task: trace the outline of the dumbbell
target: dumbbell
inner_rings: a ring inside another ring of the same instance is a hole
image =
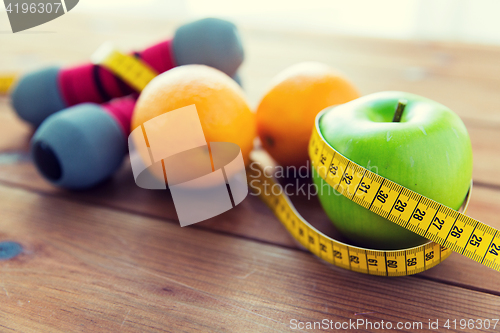
[[[110,177],[121,166],[123,159],[127,153],[127,138],[130,133],[130,124],[137,97],[137,94],[114,99],[101,105],[93,103],[82,103],[51,115],[42,123],[35,133],[30,143],[32,159],[39,172],[53,184],[64,188],[76,190],[89,188]],[[241,85],[241,81],[238,74],[232,78]]]
[[[31,140],[31,150],[34,162],[41,174],[55,185],[69,189],[83,189],[91,187],[101,182],[113,174],[120,166],[127,151],[127,139],[130,129],[130,123],[136,96],[122,98],[114,99],[107,103],[100,105],[93,100],[89,103],[75,105],[59,112],[53,106],[50,112],[41,112],[33,102],[27,109],[31,111],[24,114],[33,115],[38,111],[38,119],[49,116],[40,126]],[[183,59],[181,64],[198,63],[210,65],[221,70],[239,82],[239,78],[236,71],[243,60],[243,49],[235,25],[226,21],[214,19],[205,19],[185,25],[178,29],[172,43],[175,59],[175,64],[179,64],[179,58]],[[186,40],[192,41],[193,45],[191,50],[195,55],[189,54]],[[182,47],[177,48],[175,41],[182,36]],[[148,62],[155,70],[161,71],[161,67],[155,67],[154,62]],[[141,56],[144,61],[151,58]],[[112,74],[98,67],[104,73]],[[22,88],[22,81],[17,85]]]
[[[83,189],[91,187],[111,176],[120,166],[127,153],[127,138],[130,131],[130,123],[137,97],[136,95],[114,99],[104,104],[86,103],[79,104],[49,116],[39,127],[31,140],[30,147],[33,161],[39,172],[48,180],[55,185],[69,189]]]
[[[57,67],[51,67],[30,73],[19,79],[12,92],[11,97],[12,106],[20,117],[35,126],[39,126],[47,117],[56,112],[80,103],[89,102],[100,104],[117,97],[125,96],[134,92],[132,88],[104,67],[89,63],[84,65],[64,69]],[[206,18],[183,25],[176,30],[173,38],[150,47],[140,52],[134,52],[133,55],[139,58],[160,73],[177,66],[189,64],[202,64],[214,67],[231,76],[235,75],[243,60],[243,49],[238,32],[234,24],[224,20],[213,18]]]

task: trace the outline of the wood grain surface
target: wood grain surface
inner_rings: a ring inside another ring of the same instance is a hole
[[[357,321],[422,322],[425,330],[429,321],[438,319],[441,325],[448,319],[490,319],[500,317],[500,274],[455,253],[435,268],[414,276],[399,278],[374,277],[347,271],[327,264],[303,249],[257,197],[250,196],[234,209],[212,219],[182,229],[179,225],[169,192],[140,190],[134,183],[128,162],[112,179],[88,191],[70,192],[53,187],[40,177],[29,160],[28,147],[33,130],[14,115],[6,96],[0,99],[0,240],[18,241],[24,248],[23,253],[13,259],[0,262],[0,332],[187,332],[200,331],[237,332],[291,332],[290,321]],[[247,58],[241,72],[251,105],[255,106],[273,76],[291,64],[305,60],[322,61],[343,71],[365,94],[385,90],[402,90],[424,95],[450,107],[462,117],[471,137],[474,155],[474,188],[468,215],[500,229],[500,200],[500,48],[491,46],[384,40],[291,32],[266,31],[242,26]],[[76,14],[56,20],[46,27],[57,32],[42,36],[26,34],[1,36],[0,70],[26,71],[38,64],[83,62],[102,41],[111,40],[124,50],[141,47],[170,35],[178,22],[144,21],[132,27],[125,19],[110,19],[105,34],[96,27],[104,18]],[[299,211],[320,230],[331,235],[337,234],[316,201],[292,198]]]

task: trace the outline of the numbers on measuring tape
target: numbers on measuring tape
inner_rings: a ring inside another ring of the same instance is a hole
[[[398,199],[396,205],[394,206],[394,210],[395,209],[400,212],[404,212],[404,209],[407,205],[407,203],[403,202],[402,201]]]
[[[431,251],[425,254],[425,260],[428,261],[433,259],[434,257],[434,251]]]
[[[417,258],[409,258],[411,259],[407,259],[407,266],[411,266],[409,267],[417,265]]]
[[[454,226],[450,234],[451,236],[456,238],[460,238],[463,231],[463,228],[460,228],[456,226]]]
[[[327,252],[327,248],[325,244],[320,243],[320,251],[327,253],[325,252]]]
[[[387,266],[390,268],[395,268],[399,267],[397,265],[397,261],[395,260],[387,260]]]
[[[385,202],[386,204],[386,199],[387,199],[389,195],[384,193],[383,190],[380,190],[377,195],[377,200],[384,204]]]
[[[482,240],[482,237],[478,237],[477,235],[473,234],[469,242],[470,245],[472,246],[479,247]]]
[[[413,218],[418,219],[416,220],[422,221],[426,213],[425,211],[421,211],[421,210],[417,208],[415,211],[414,215],[413,213]]]
[[[361,182],[359,186],[358,190],[365,193],[368,193],[369,188],[370,190],[370,185],[365,183],[366,182]]]
[[[500,246],[499,246],[494,243],[493,242],[490,248],[489,253],[494,254],[492,255],[498,256],[498,254],[500,251]]]
[[[441,230],[444,223],[444,220],[438,219],[440,218],[436,217],[435,216],[433,224],[431,224],[439,230]]]
[[[348,185],[350,185],[353,178],[353,176],[349,176],[348,174],[345,174],[341,181],[343,181]]]
[[[336,166],[332,164],[330,167],[329,171],[333,176],[336,175],[336,174],[338,170],[338,166]]]
[[[340,251],[334,250],[333,251],[333,256],[338,259],[341,260],[342,258],[342,253]]]

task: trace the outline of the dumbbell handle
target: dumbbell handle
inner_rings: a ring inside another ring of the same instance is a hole
[[[86,64],[76,67],[62,70],[58,76],[58,86],[60,87],[65,104],[70,106],[86,102],[99,103],[103,103],[112,99],[133,93],[134,89],[110,71],[102,66],[93,64]],[[148,48],[141,52],[134,52],[133,55],[147,64],[159,73],[164,72],[176,66],[172,50],[172,40],[168,40],[160,43]]]
[[[104,110],[114,118],[124,133],[124,137],[127,137],[130,132],[131,122],[133,112],[136,102],[138,95],[134,94],[129,96],[124,97],[115,99],[101,105]]]

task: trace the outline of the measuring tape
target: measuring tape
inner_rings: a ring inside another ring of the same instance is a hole
[[[374,173],[364,168],[342,155],[326,142],[319,129],[319,120],[325,114],[325,110],[317,116],[309,146],[309,154],[312,166],[321,178],[335,189],[342,188],[341,194],[347,198],[380,216],[438,244],[442,247],[452,250],[495,270],[500,270],[500,234],[497,230],[465,215],[421,195]],[[412,274],[427,268],[425,246],[399,251],[400,261],[408,274]],[[402,211],[393,209],[397,201],[402,201],[407,204]],[[370,188],[366,191],[357,191],[361,183],[369,184]],[[364,263],[363,271],[371,274],[368,259]],[[387,268],[387,275],[404,275],[401,270],[396,274]],[[408,252],[416,252],[420,255],[412,255],[408,261]],[[383,193],[386,200],[376,200]],[[417,209],[426,214],[415,214]],[[366,254],[372,250],[365,250]]]
[[[418,273],[435,266],[448,257],[452,251],[434,242],[429,242],[423,245],[407,249],[389,251],[367,249],[347,244],[334,239],[322,233],[305,220],[296,210],[287,195],[281,192],[277,194],[270,190],[264,195],[266,181],[270,189],[277,183],[273,178],[265,175],[264,169],[260,166],[262,161],[254,158],[252,162],[257,162],[258,168],[254,166],[247,171],[250,178],[260,180],[252,183],[254,189],[260,189],[260,197],[270,208],[294,238],[307,249],[315,255],[331,264],[350,270],[368,274],[386,276],[403,276]]]
[[[124,54],[115,49],[111,44],[105,43],[95,51],[91,58],[93,63],[105,67],[130,85],[138,91],[142,91],[151,80],[159,74],[147,64],[136,57]]]
[[[445,259],[454,251],[496,270],[500,270],[500,234],[497,230],[465,215],[470,197],[470,189],[462,213],[449,208],[376,174],[364,168],[340,154],[325,141],[319,130],[319,120],[325,111],[317,116],[309,146],[309,154],[312,166],[322,179],[335,189],[342,188],[342,195],[369,210],[431,241],[420,246],[399,250],[383,250],[367,249],[343,243],[325,235],[308,223],[297,211],[285,193],[261,195],[261,199],[270,207],[278,218],[295,239],[317,256],[334,265],[354,271],[373,275],[392,276],[404,276],[418,273],[435,266]],[[137,59],[106,46],[94,55],[94,62],[107,68],[135,88],[140,91],[157,75],[150,67]],[[271,187],[278,182],[266,176],[262,168],[251,168],[248,172],[250,177],[259,179],[256,185],[264,194],[264,184],[271,182]],[[407,204],[402,211],[392,209],[399,199]],[[366,191],[357,191],[361,183],[369,184]],[[383,191],[385,200],[381,201],[376,199]],[[417,209],[426,214],[415,214]],[[439,227],[435,227],[435,221],[439,222]]]
[[[14,83],[17,77],[17,75],[13,74],[3,74],[5,75],[0,75],[0,94],[7,94]]]
[[[111,44],[105,43],[95,51],[91,58],[93,63],[105,67],[130,85],[138,91],[142,91],[151,80],[159,74],[146,63],[135,57],[124,54],[113,48]],[[11,74],[2,74],[0,77],[0,94],[7,94],[17,78],[17,75]]]

